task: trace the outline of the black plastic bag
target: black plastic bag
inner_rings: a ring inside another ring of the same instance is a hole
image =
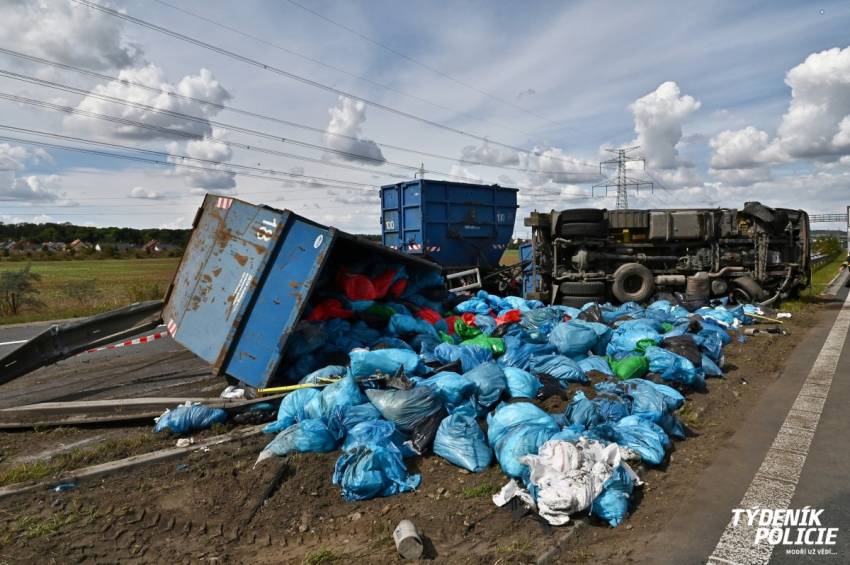
[[[681,356],[687,359],[696,367],[701,367],[702,363],[702,355],[699,347],[695,342],[691,334],[683,334],[683,335],[665,338],[660,345],[663,349],[668,350]]]
[[[441,410],[417,423],[410,435],[410,440],[406,443],[420,456],[432,447],[437,431],[443,419],[447,417],[448,413],[444,407]]]

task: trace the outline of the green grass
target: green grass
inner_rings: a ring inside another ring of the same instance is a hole
[[[156,258],[152,259],[123,259],[56,261],[38,261],[31,264],[32,272],[39,274],[42,279],[36,283],[43,306],[25,308],[15,316],[0,317],[0,323],[18,323],[86,316],[114,309],[139,301],[161,298],[167,289],[179,263],[179,258]],[[26,264],[21,262],[0,262],[0,272],[20,269]],[[75,297],[73,290],[81,288],[94,288],[95,296]]]
[[[824,291],[829,283],[839,272],[840,268],[843,263],[845,258],[844,254],[839,254],[831,261],[823,265],[812,273],[811,287],[800,293],[800,298],[782,302],[780,308],[784,311],[795,313],[802,311],[815,297]]]
[[[489,497],[497,493],[500,489],[499,487],[490,483],[486,483],[478,485],[464,488],[461,493],[464,498],[480,498]]]
[[[155,434],[145,432],[119,438],[108,439],[91,448],[78,448],[45,460],[39,460],[8,467],[0,470],[0,486],[27,481],[36,481],[54,476],[60,473],[89,465],[101,463],[130,456],[147,451],[150,446],[158,441],[159,437]]]
[[[519,249],[506,249],[502,256],[500,260],[500,265],[508,266],[513,265],[519,262]]]

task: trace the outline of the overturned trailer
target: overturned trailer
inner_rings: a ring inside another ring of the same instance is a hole
[[[698,304],[714,297],[733,295],[744,301],[766,303],[787,298],[810,283],[809,219],[805,211],[771,208],[756,202],[747,202],[743,208],[618,210],[576,209],[531,214],[524,223],[532,228],[530,273],[526,277],[526,296],[555,304],[579,306],[591,301],[642,302],[659,293],[679,293],[682,299]]]

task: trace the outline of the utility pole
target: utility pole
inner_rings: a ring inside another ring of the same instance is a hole
[[[627,176],[627,164],[631,162],[641,162],[645,168],[645,159],[628,155],[639,148],[638,146],[617,149],[606,150],[617,155],[616,158],[600,162],[600,175],[603,175],[603,169],[607,165],[617,165],[616,179],[607,177],[605,182],[593,185],[592,192],[597,188],[604,188],[607,196],[607,189],[616,185],[617,191],[616,209],[628,209],[628,187],[634,187],[638,192],[641,185],[649,185],[652,190],[654,183],[634,178]]]

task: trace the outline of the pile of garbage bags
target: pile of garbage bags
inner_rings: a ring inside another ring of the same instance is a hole
[[[682,391],[705,389],[706,377],[723,377],[723,348],[749,319],[744,308],[721,303],[694,311],[661,299],[645,307],[630,302],[619,306],[591,304],[579,309],[481,292],[463,301],[442,289],[441,279],[409,279],[401,269],[376,267],[361,273],[343,272],[337,279],[336,292],[317,296],[287,350],[286,374],[308,387],[292,392],[281,401],[277,418],[263,430],[275,436],[257,460],[299,452],[341,452],[331,479],[348,501],[399,494],[416,489],[424,478],[409,472],[405,460],[430,452],[469,472],[479,472],[496,462],[510,481],[493,499],[499,505],[517,497],[552,524],[564,524],[571,514],[585,510],[615,526],[627,515],[632,489],[641,482],[629,464],[660,465],[674,440],[685,438],[685,429],[676,414],[686,401]],[[569,400],[565,410],[555,413],[544,411],[539,401],[555,394]]]

